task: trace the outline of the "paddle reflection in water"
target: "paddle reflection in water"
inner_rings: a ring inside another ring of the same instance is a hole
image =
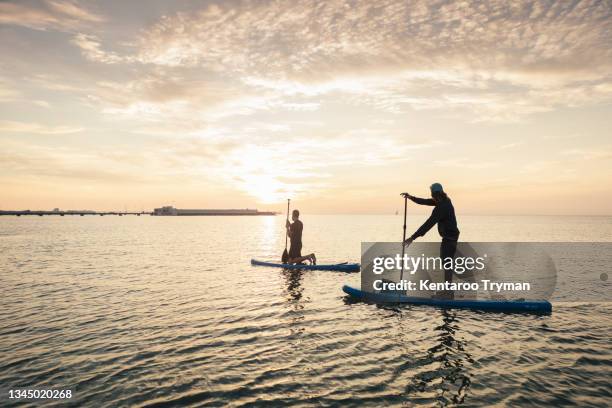
[[[443,321],[434,329],[437,333],[437,344],[427,349],[426,354],[416,362],[416,366],[425,368],[412,377],[412,383],[406,387],[406,398],[409,402],[415,394],[421,397],[425,394],[435,394],[438,402],[441,406],[463,403],[471,383],[469,367],[476,362],[466,350],[467,342],[458,338],[459,326],[455,311],[443,309],[439,311]]]
[[[285,280],[286,288],[284,292],[287,301],[288,309],[286,315],[290,317],[290,325],[291,337],[297,336],[303,332],[304,328],[302,324],[304,320],[304,305],[302,299],[304,289],[302,285],[303,271],[299,270],[283,269],[282,274]]]

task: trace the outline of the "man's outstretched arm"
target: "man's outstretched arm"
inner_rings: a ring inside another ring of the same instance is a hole
[[[411,242],[412,241],[417,238],[423,236],[438,222],[440,218],[440,214],[437,208],[435,208],[430,217],[424,222],[422,226],[418,228],[416,232],[410,237]]]
[[[422,205],[435,206],[435,202],[434,200],[430,198],[430,199],[421,198],[413,196],[407,193],[401,193],[408,198],[412,201],[420,205]]]

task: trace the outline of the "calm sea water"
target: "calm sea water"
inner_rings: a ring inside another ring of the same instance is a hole
[[[612,406],[610,379],[612,375],[612,303],[593,302],[555,303],[551,316],[489,313],[421,307],[384,307],[348,301],[341,291],[342,283],[359,284],[359,275],[328,272],[293,272],[250,266],[250,257],[276,260],[283,250],[283,217],[131,217],[0,217],[0,382],[2,405],[10,404],[6,390],[17,387],[71,389],[73,406],[241,406],[245,405],[310,406],[429,406],[463,404],[471,406],[510,405],[551,405]],[[468,217],[459,217],[463,241],[612,241],[612,217]],[[401,216],[304,216],[304,251],[316,251],[320,262],[359,261],[361,241],[392,241],[401,239]],[[416,227],[423,217],[410,217],[409,224]],[[63,406],[67,403],[48,401],[44,405]],[[25,403],[35,407],[44,403],[40,401]]]

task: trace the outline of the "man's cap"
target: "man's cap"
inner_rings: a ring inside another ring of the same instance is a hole
[[[439,183],[433,183],[430,187],[431,192],[434,193],[439,192],[443,192],[443,188],[441,184]]]

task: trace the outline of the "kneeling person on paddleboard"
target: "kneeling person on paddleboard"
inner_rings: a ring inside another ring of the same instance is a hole
[[[444,191],[442,185],[438,183],[430,185],[431,199],[419,198],[406,193],[401,194],[417,204],[423,205],[434,206],[431,216],[425,222],[413,235],[404,242],[404,245],[409,246],[416,238],[424,236],[436,223],[438,226],[438,231],[442,239],[440,250],[440,257],[443,263],[448,258],[454,258],[456,250],[459,233],[454,208],[450,199]],[[446,281],[452,282],[453,270],[445,268],[444,273]],[[444,293],[443,295],[452,297],[453,293]]]
[[[316,264],[316,258],[314,253],[305,256],[301,256],[303,223],[299,219],[299,212],[297,209],[292,211],[292,216],[293,224],[286,220],[286,226],[290,240],[289,258],[288,263],[297,264],[305,261],[309,261],[313,264]]]

